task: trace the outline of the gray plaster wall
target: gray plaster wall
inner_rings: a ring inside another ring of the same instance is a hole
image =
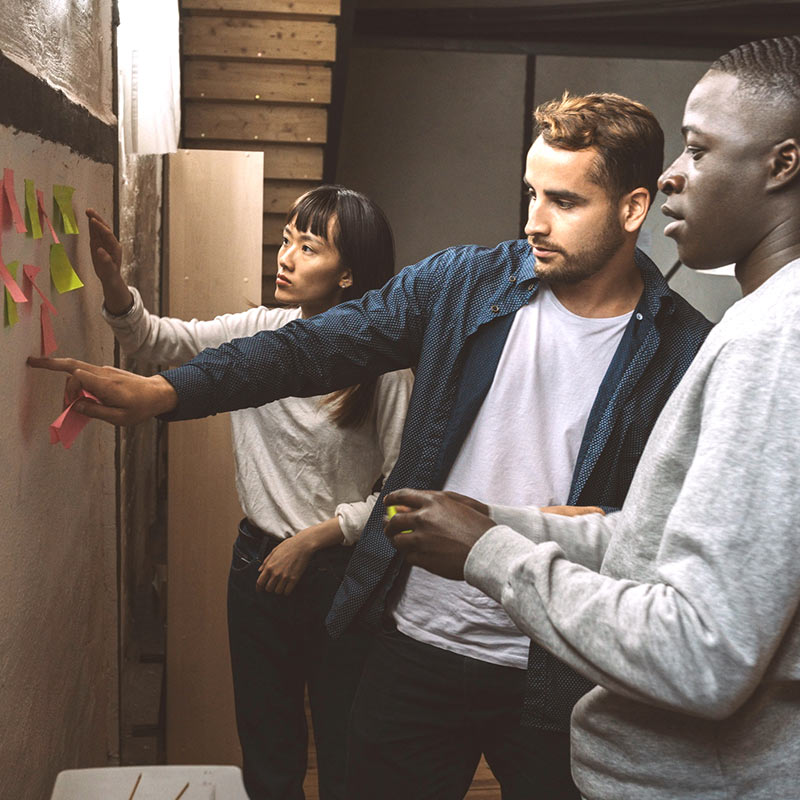
[[[450,245],[469,243],[489,245],[518,236],[523,155],[523,128],[526,57],[520,55],[366,48],[351,51],[337,180],[372,196],[386,212],[396,235],[398,268]]]

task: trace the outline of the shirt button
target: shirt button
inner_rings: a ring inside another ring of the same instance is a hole
[[[496,314],[497,313],[498,313],[500,309],[498,305],[492,305],[490,309],[492,313]]]
[[[511,283],[515,283],[517,279],[516,275],[510,275],[509,278],[509,282]]]
[[[636,315],[636,319],[640,321],[643,319],[643,315],[639,312],[637,312]]]

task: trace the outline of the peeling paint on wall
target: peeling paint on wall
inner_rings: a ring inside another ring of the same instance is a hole
[[[115,118],[112,102],[113,97],[111,3],[103,0],[3,0],[3,12],[0,16],[0,48],[7,57],[63,92],[73,101],[82,105],[104,122],[113,123]]]

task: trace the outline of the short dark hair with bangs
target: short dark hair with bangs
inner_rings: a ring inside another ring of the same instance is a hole
[[[594,182],[607,189],[611,196],[617,198],[639,187],[647,188],[652,203],[656,195],[658,179],[663,169],[664,147],[664,136],[662,128],[650,110],[642,104],[615,93],[594,93],[576,96],[566,91],[561,98],[541,104],[534,112],[537,133],[552,147],[575,151],[594,148],[598,154],[591,177]]]
[[[342,266],[351,269],[353,284],[343,290],[342,301],[360,298],[367,290],[380,288],[394,275],[395,255],[393,234],[386,216],[377,204],[361,193],[339,185],[321,185],[310,190],[296,200],[287,214],[286,223],[291,223],[300,232],[309,232],[329,242],[329,226],[333,219],[333,244],[338,252]],[[377,378],[361,384],[343,389],[326,396],[323,402],[330,406],[330,415],[333,422],[341,427],[358,427],[368,420],[373,412]]]

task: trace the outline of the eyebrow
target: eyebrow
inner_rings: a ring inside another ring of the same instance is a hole
[[[691,125],[685,125],[681,127],[681,132],[684,137],[689,133],[693,133],[696,135],[704,135],[703,131],[695,126]]]
[[[586,199],[583,195],[563,189],[552,189],[550,190],[545,190],[544,195],[551,199],[563,199],[578,203],[579,202],[585,202]],[[523,179],[523,185],[528,189],[533,189],[527,181],[528,180]]]
[[[303,241],[310,241],[315,242],[321,244],[325,244],[327,240],[323,239],[323,238],[308,232],[304,232],[300,233],[297,233],[297,238]],[[285,233],[291,234],[291,230],[287,224],[282,231]]]

